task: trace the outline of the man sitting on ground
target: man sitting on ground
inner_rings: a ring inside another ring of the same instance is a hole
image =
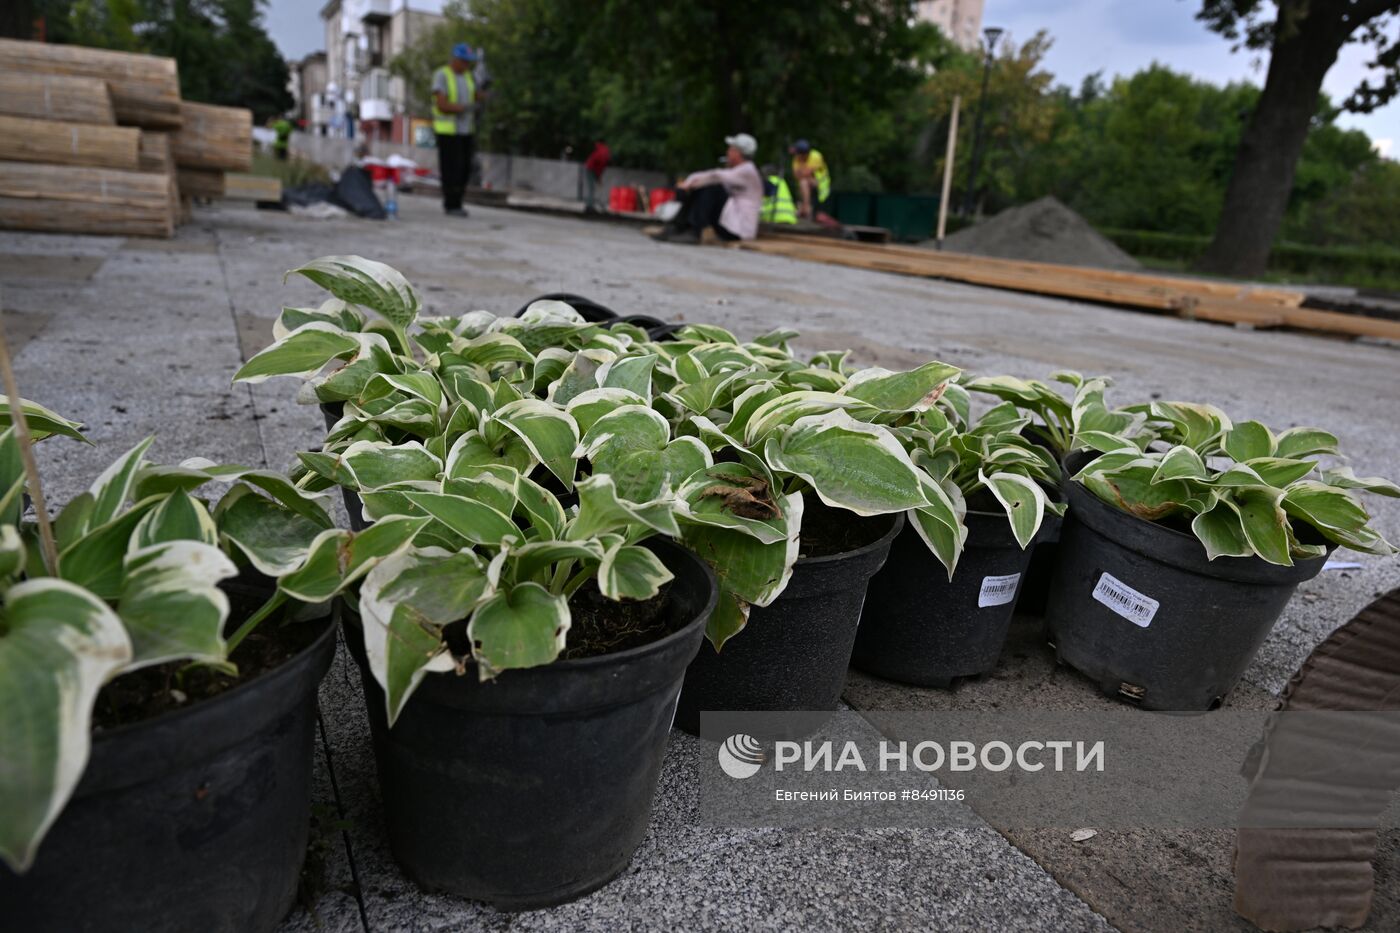
[[[708,227],[722,240],[752,239],[756,236],[764,188],[762,179],[752,161],[757,149],[756,140],[750,134],[740,133],[726,138],[726,167],[692,173],[678,185],[680,210],[668,225],[655,238],[672,242],[699,243],[703,231]]]
[[[798,213],[801,218],[815,220],[820,214],[828,212],[831,184],[830,171],[822,154],[813,148],[807,140],[799,139],[789,150],[793,157],[792,170],[797,183],[799,195]]]

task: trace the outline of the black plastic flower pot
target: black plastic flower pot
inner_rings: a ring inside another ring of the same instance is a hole
[[[667,540],[647,543],[675,575],[664,598],[677,630],[647,645],[610,654],[506,672],[484,683],[474,675],[429,675],[407,703],[393,727],[388,729],[383,692],[367,668],[359,623],[347,615],[347,643],[361,668],[391,847],[400,866],[420,887],[485,901],[504,911],[540,908],[576,899],[606,884],[626,867],[645,835],[683,673],[698,648],[716,598],[715,576],[699,558]]]
[[[1068,476],[1088,462],[1088,455],[1076,454],[1067,459],[1066,490],[1070,507],[1061,534],[1059,563],[1051,588],[1045,619],[1049,638],[1060,659],[1094,680],[1103,692],[1153,710],[1205,711],[1219,707],[1250,663],[1300,583],[1320,573],[1325,557],[1302,560],[1287,568],[1255,558],[1219,558],[1208,562],[1203,545],[1193,536],[1136,517],[1107,504]]]
[[[75,793],[42,843],[32,868],[20,877],[0,865],[0,928],[28,933],[207,933],[258,933],[275,929],[294,903],[308,840],[317,686],[332,660],[335,628],[328,617],[318,622],[295,623],[322,627],[312,642],[284,663],[251,680],[191,706],[95,734],[87,767]]]
[[[798,559],[787,587],[769,606],[752,608],[745,628],[726,642],[719,653],[707,639],[687,670],[677,709],[676,725],[688,733],[700,735],[700,714],[705,711],[835,711],[844,685],[868,584],[883,564],[905,520],[901,513],[864,519],[848,518],[848,522],[862,530],[866,542],[856,548],[827,556]]]
[[[1022,577],[1016,607],[1017,611],[1030,615],[1043,616],[1046,608],[1051,582],[1055,574],[1059,559],[1059,541],[1064,517],[1046,511],[1041,528],[1032,546],[1032,551],[1028,565]]]
[[[1023,551],[1013,536],[1004,512],[967,512],[968,538],[952,581],[910,522],[894,541],[886,565],[871,580],[852,657],[853,667],[886,679],[919,686],[947,687],[957,678],[980,675],[995,668],[1009,630],[1019,590],[1033,553],[1034,542]]]

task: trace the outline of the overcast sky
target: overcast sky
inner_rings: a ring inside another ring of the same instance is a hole
[[[1194,20],[1199,0],[987,0],[983,24],[1005,27],[1016,41],[1028,40],[1039,29],[1047,29],[1054,41],[1044,66],[1061,82],[1076,86],[1085,75],[1102,70],[1106,77],[1130,74],[1155,61],[1215,82],[1246,79],[1262,85],[1265,65],[1246,52],[1231,54],[1229,43]],[[267,22],[270,33],[286,58],[297,59],[324,46],[324,30],[318,14],[324,0],[269,0]],[[1366,74],[1367,53],[1359,46],[1348,46],[1328,75],[1324,88],[1339,102]],[[1370,115],[1344,115],[1342,124],[1363,129],[1376,141],[1400,140],[1400,103],[1392,103]],[[439,9],[443,0],[409,0],[414,8]]]

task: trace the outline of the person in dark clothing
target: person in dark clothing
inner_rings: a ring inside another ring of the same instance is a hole
[[[433,125],[438,151],[444,210],[447,215],[464,217],[468,214],[463,207],[463,198],[474,156],[475,138],[476,86],[470,67],[477,57],[467,43],[459,43],[453,47],[451,63],[435,72],[432,86],[433,108]]]

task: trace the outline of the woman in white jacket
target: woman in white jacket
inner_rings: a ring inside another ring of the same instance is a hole
[[[753,161],[758,145],[752,135],[742,133],[727,137],[726,167],[692,173],[677,185],[681,210],[655,238],[671,242],[698,243],[704,229],[710,226],[721,240],[753,239],[757,233],[763,195],[763,181]]]

